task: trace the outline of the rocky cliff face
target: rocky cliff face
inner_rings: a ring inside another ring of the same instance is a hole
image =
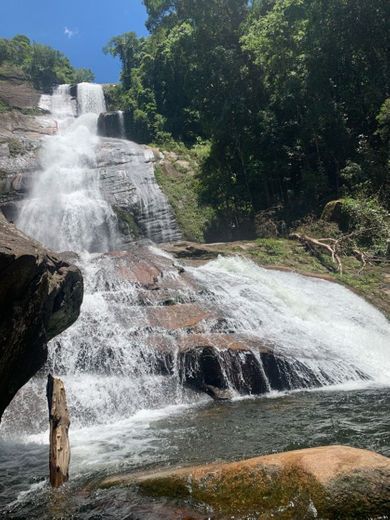
[[[47,354],[47,342],[72,324],[78,317],[83,294],[83,283],[80,271],[46,250],[38,243],[30,239],[0,216],[0,417],[20,387],[24,385],[44,364]]]
[[[173,212],[164,194],[161,190],[155,179],[153,163],[161,157],[150,148],[122,139],[103,138],[97,151],[97,170],[96,175],[99,179],[101,190],[105,198],[115,210],[118,217],[119,230],[122,235],[122,240],[124,245],[137,238],[148,238],[157,243],[166,242],[173,242],[181,239],[181,233],[176,222]]]
[[[40,147],[40,138],[45,135],[50,135],[56,132],[55,122],[45,115],[44,111],[38,108],[40,93],[29,84],[20,71],[2,66],[0,70],[0,104],[2,108],[0,112],[0,208],[9,220],[13,220],[16,215],[19,202],[24,196],[30,185],[32,173],[39,168],[38,154]]]
[[[0,99],[5,106],[21,110],[30,110],[35,108],[38,104],[40,96],[40,92],[33,88],[27,80],[23,71],[11,65],[2,64],[0,71]]]

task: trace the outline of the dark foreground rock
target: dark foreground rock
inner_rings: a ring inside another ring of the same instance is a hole
[[[47,354],[47,342],[72,324],[78,317],[83,294],[83,283],[80,271],[75,267],[53,255],[39,244],[26,236],[0,216],[0,417],[16,393],[44,364]]]
[[[175,504],[182,503],[191,506],[197,516],[202,509],[208,518],[263,519],[275,518],[280,519],[350,519],[385,518],[390,510],[390,459],[369,451],[343,446],[329,446],[282,453],[226,464],[216,464],[150,473],[111,477],[99,482],[98,487],[129,486],[137,489],[143,495],[163,499],[171,499]]]

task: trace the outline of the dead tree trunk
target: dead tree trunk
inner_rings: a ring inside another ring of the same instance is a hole
[[[50,432],[50,453],[49,457],[50,483],[53,488],[57,488],[69,480],[70,449],[68,433],[70,422],[66,399],[66,395],[64,385],[62,381],[49,375],[47,385],[47,395],[49,410]]]

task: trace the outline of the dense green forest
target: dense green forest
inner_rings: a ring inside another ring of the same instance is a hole
[[[374,234],[383,251],[389,238],[388,215],[390,195],[390,4],[387,0],[212,0],[144,0],[148,15],[147,26],[151,35],[141,38],[130,32],[114,37],[104,51],[122,59],[121,86],[111,92],[113,104],[129,112],[133,125],[133,138],[146,143],[179,141],[190,147],[204,145],[205,151],[200,176],[199,198],[204,202],[210,204],[239,228],[247,226],[257,213],[272,207],[287,223],[310,214],[318,215],[328,200],[344,197],[353,220],[374,223],[366,234],[369,241]]]
[[[72,66],[68,58],[60,52],[48,46],[33,42],[27,37],[23,35],[18,35],[11,39],[0,39],[0,66],[6,63],[22,69],[25,74],[35,87],[44,91],[50,91],[54,84],[71,83],[76,83],[84,81],[93,81],[94,76],[91,70],[82,68],[77,69]]]

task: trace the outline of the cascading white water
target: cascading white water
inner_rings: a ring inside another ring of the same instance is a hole
[[[188,308],[206,314],[192,331],[189,326],[164,325],[164,303],[144,293],[149,281],[142,284],[118,254],[89,254],[93,252],[112,251],[117,244],[115,220],[111,207],[101,195],[99,174],[130,178],[140,204],[140,222],[144,218],[145,235],[159,241],[172,240],[180,236],[166,200],[154,179],[152,162],[145,160],[145,149],[133,143],[111,139],[99,141],[96,135],[96,114],[101,108],[101,87],[84,85],[78,88],[79,109],[93,111],[74,119],[75,108],[67,86],[59,87],[51,99],[51,108],[59,126],[59,135],[45,139],[42,154],[43,171],[38,175],[31,195],[24,205],[17,225],[53,249],[79,251],[78,262],[84,273],[86,292],[81,314],[75,325],[51,342],[45,373],[49,370],[64,378],[69,397],[73,426],[83,428],[102,423],[108,425],[129,417],[138,410],[199,401],[199,395],[183,390],[177,363],[178,346],[190,334],[245,334],[272,344],[276,352],[296,363],[296,371],[306,366],[323,385],[353,381],[363,383],[364,376],[379,384],[390,384],[390,359],[387,341],[390,334],[390,326],[384,317],[371,306],[340,286],[291,274],[267,271],[241,258],[220,259],[198,268],[185,268],[190,279],[180,276],[172,258],[156,248],[140,249],[138,261],[142,263],[144,256],[153,255],[144,272],[158,266],[167,285],[165,301],[177,302],[173,316],[184,320]],[[36,433],[46,430],[45,379],[37,376],[21,390],[4,417],[3,430]],[[173,369],[167,376],[161,368],[161,362],[155,342],[157,337],[158,348],[163,344],[172,353]],[[229,385],[232,378],[231,367],[225,365],[223,374]],[[98,160],[96,154],[98,143],[107,149]],[[137,262],[133,270],[140,270]]]
[[[124,116],[124,112],[121,110],[119,110],[118,113],[119,122],[120,138],[122,139],[126,139],[125,120]]]
[[[177,370],[169,377],[161,375],[161,370],[155,370],[160,362],[158,352],[149,342],[151,333],[147,318],[147,308],[139,305],[140,285],[119,275],[124,268],[117,266],[117,256],[83,254],[77,259],[84,275],[85,291],[81,314],[75,325],[53,340],[49,347],[49,356],[44,371],[60,375],[66,386],[73,427],[77,429],[98,424],[107,425],[129,418],[141,409],[153,409],[199,401],[199,397],[182,387]],[[3,431],[16,429],[30,434],[45,431],[47,426],[45,390],[46,380],[36,375],[19,393],[4,416]],[[174,339],[158,326],[152,332],[171,340],[174,353],[175,351]],[[176,276],[172,270],[167,276]]]
[[[376,383],[386,385],[390,384],[390,323],[378,310],[340,285],[291,273],[266,270],[247,260],[237,257],[221,258],[196,269],[190,269],[191,273],[200,284],[208,288],[208,297],[221,310],[226,322],[226,329],[260,338],[272,344],[275,353],[296,363],[296,371],[307,367],[323,385],[336,384],[352,381],[361,381],[366,376]]]
[[[97,147],[101,141],[97,135],[97,119],[99,112],[105,109],[102,87],[98,85],[80,84],[77,89],[78,119],[75,102],[71,97],[69,84],[58,87],[50,97],[44,95],[40,106],[50,109],[58,128],[58,135],[47,137],[43,142],[41,156],[42,171],[37,173],[31,194],[25,201],[17,221],[18,227],[47,246],[57,251],[75,251],[80,254],[75,260],[84,274],[85,296],[80,317],[76,325],[51,342],[46,370],[60,375],[64,378],[72,410],[73,423],[80,426],[128,417],[141,408],[152,408],[186,401],[186,392],[180,385],[177,374],[170,378],[155,374],[153,368],[158,361],[154,350],[144,342],[144,312],[136,305],[138,295],[134,284],[119,279],[113,268],[113,259],[109,256],[93,255],[89,253],[111,251],[120,244],[116,226],[116,218],[111,206],[102,196],[100,174],[106,168],[98,166]],[[165,237],[178,236],[177,228],[165,198],[154,180],[153,167],[144,155],[144,150],[136,144],[124,142],[127,151],[131,146],[129,171],[142,207],[150,203],[151,209],[145,208],[146,216],[144,220],[146,236],[161,240]],[[44,379],[37,376],[21,390],[3,420],[3,430],[39,431],[46,428]],[[29,414],[29,424],[17,422],[25,415],[20,409],[25,407],[36,410],[34,414]],[[122,165],[117,166],[118,157],[112,157],[116,174],[120,175]],[[117,149],[111,146],[117,140],[105,140],[110,151]],[[110,158],[110,152],[99,159],[105,164]]]
[[[79,104],[83,114],[79,118],[75,119],[75,105],[70,95],[70,87],[66,85],[59,86],[51,97],[51,111],[58,127],[58,135],[47,137],[43,144],[40,156],[42,171],[36,174],[31,194],[25,202],[17,220],[18,227],[47,246],[58,251],[70,250],[77,251],[106,251],[115,247],[116,233],[116,217],[111,207],[103,198],[100,191],[99,179],[96,174],[96,155],[95,150],[98,143],[97,132],[97,114],[104,106],[104,98],[101,86],[95,85],[81,84],[81,100]]]
[[[77,85],[77,99],[79,114],[93,113],[98,115],[106,111],[106,106],[105,102],[104,93],[101,85],[95,84],[85,83],[81,83]]]

